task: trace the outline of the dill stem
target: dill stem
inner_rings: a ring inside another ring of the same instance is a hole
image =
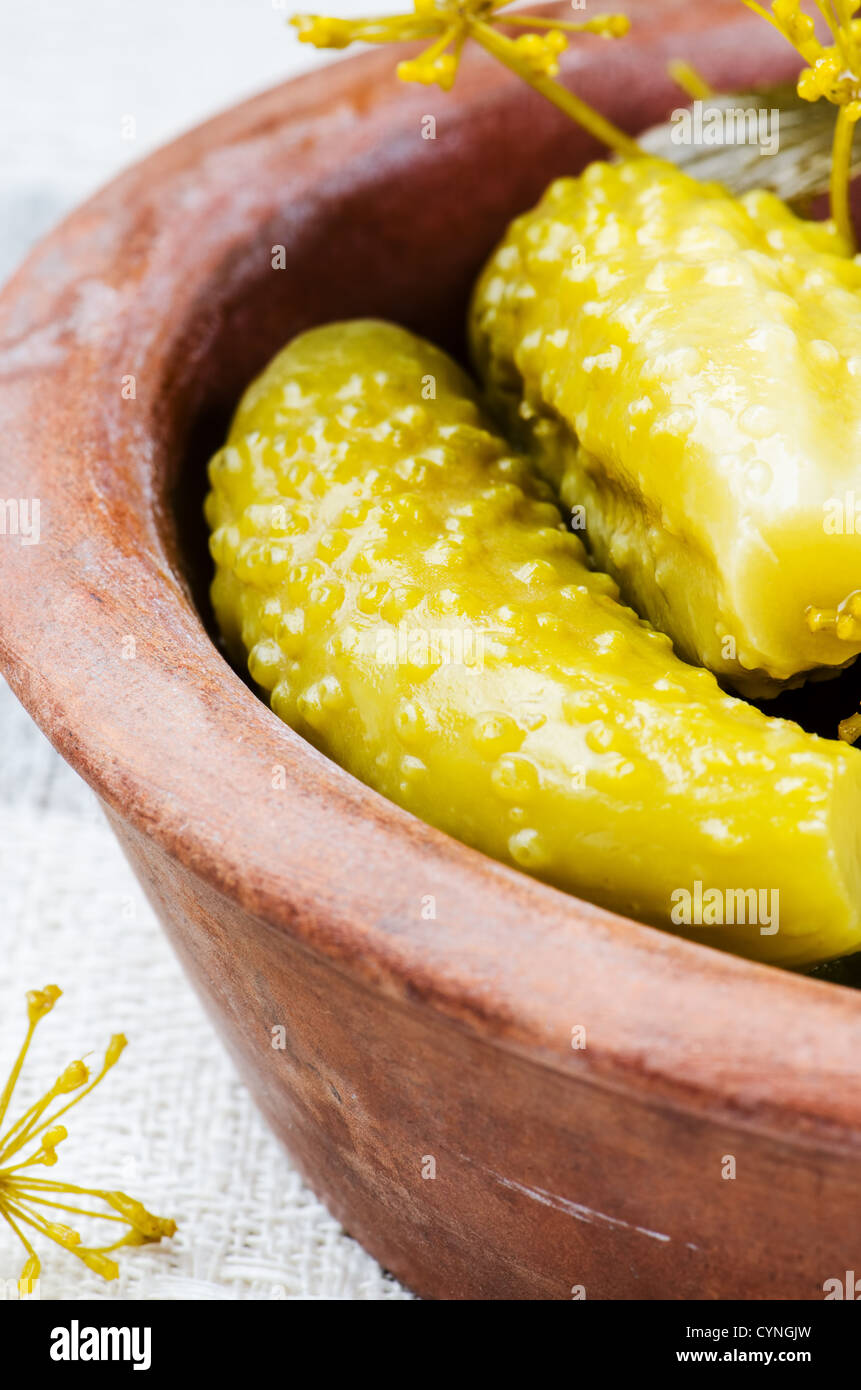
[[[628,157],[642,156],[643,151],[633,139],[561,84],[548,76],[530,71],[521,54],[511,40],[504,38],[483,22],[475,21],[471,26],[471,34],[485,49],[599,141],[620,155]]]
[[[844,106],[839,106],[832,151],[832,163],[830,177],[830,203],[831,215],[839,231],[849,245],[851,254],[855,254],[857,246],[849,201],[850,173],[855,121]]]

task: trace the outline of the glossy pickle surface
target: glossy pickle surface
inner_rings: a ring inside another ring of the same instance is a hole
[[[773,962],[800,965],[861,947],[857,827],[859,759],[854,749],[814,737],[723,693],[712,675],[675,657],[670,641],[618,602],[615,583],[593,569],[579,538],[567,530],[548,486],[486,421],[467,376],[437,348],[391,325],[361,320],[312,330],[282,351],[243,396],[226,445],[211,461],[207,511],[216,570],[212,593],[218,623],[236,660],[243,661],[279,716],[352,773],[421,818],[496,857],[591,900],[657,925],[669,925],[674,892],[695,887],[779,892],[779,931],[765,935],[757,925],[676,927],[694,938]]]
[[[583,506],[590,551],[619,582],[626,599],[672,638],[679,654],[720,674],[748,696],[769,696],[818,669],[835,671],[861,652],[861,528],[854,525],[858,451],[861,446],[861,268],[831,223],[806,222],[766,191],[734,197],[718,184],[700,184],[663,160],[644,159],[591,165],[580,177],[556,180],[536,207],[513,222],[476,285],[471,317],[473,352],[494,408],[560,492],[565,506]]]

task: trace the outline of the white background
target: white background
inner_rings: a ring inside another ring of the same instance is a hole
[[[126,1251],[117,1283],[105,1284],[70,1255],[44,1241],[41,1297],[322,1299],[396,1299],[408,1297],[334,1222],[301,1183],[257,1115],[167,946],[89,791],[48,746],[0,680],[0,1085],[23,1032],[25,989],[56,981],[65,996],[38,1031],[27,1087],[47,1088],[67,1061],[93,1048],[97,1057],[112,1032],[124,1031],[131,1043],[116,1069],[70,1119],[70,1138],[51,1177],[107,1188],[123,1188],[181,1226],[172,1245]],[[127,164],[204,118],[327,57],[295,41],[283,5],[262,0],[0,0],[0,280],[7,278],[30,244],[71,207]],[[24,1254],[0,1222],[0,1281],[17,1277]],[[332,0],[332,11],[344,15],[407,8],[390,1]],[[135,119],[136,139],[122,139],[125,116]]]

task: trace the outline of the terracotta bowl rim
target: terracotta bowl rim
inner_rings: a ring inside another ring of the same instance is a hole
[[[326,123],[329,167],[346,169],[355,152],[339,112],[360,109],[365,138],[392,144],[421,108],[422,94],[394,89],[390,55],[371,52],[282,84],[208,121],[128,170],[75,211],[34,250],[0,296],[0,425],[6,445],[0,476],[4,496],[41,496],[45,537],[37,547],[0,545],[0,661],[15,692],[53,743],[110,808],[202,879],[275,931],[286,931],[396,1000],[421,1003],[492,1041],[603,1086],[656,1095],[681,1108],[718,1110],[737,1123],[826,1147],[861,1146],[861,1097],[850,1061],[861,1054],[861,1001],[849,990],[732,958],[588,905],[507,868],[423,824],[352,778],[288,730],[242,682],[209,640],[170,550],[162,494],[153,488],[151,465],[171,445],[162,407],[173,389],[164,377],[206,285],[181,247],[183,197],[196,230],[223,219],[231,156],[252,171],[291,123],[314,139],[314,123]],[[304,825],[325,815],[342,860],[330,879],[296,889],[290,867],[305,848]],[[478,60],[468,65],[456,97],[462,109],[515,91],[513,79]],[[229,227],[234,252],[263,215],[251,196]],[[441,915],[427,923],[413,911],[417,888],[440,883]],[[374,836],[383,836],[393,866],[382,882],[362,861]],[[130,357],[142,387],[132,422],[117,383]],[[586,1054],[570,1047],[570,1031],[585,1011],[595,1021]],[[280,800],[264,782],[273,763],[288,767],[292,790]],[[132,232],[146,219],[152,241],[139,262]],[[115,461],[128,469],[129,485],[110,491]],[[137,656],[124,662],[120,646],[135,637]],[[86,382],[97,387],[100,410],[94,413]],[[161,320],[147,297],[161,292]],[[725,1031],[728,1000],[736,1025]],[[219,228],[200,233],[218,244]]]

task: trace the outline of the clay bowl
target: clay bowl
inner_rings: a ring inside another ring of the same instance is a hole
[[[495,863],[426,826],[358,783],[281,724],[221,656],[209,633],[202,520],[203,464],[242,388],[286,338],[316,322],[365,313],[395,318],[457,349],[470,279],[511,215],[532,203],[552,175],[579,169],[596,150],[552,108],[481,56],[469,61],[453,95],[396,85],[391,53],[378,51],[264,94],[185,136],[112,183],[42,243],[0,298],[0,494],[41,500],[41,543],[0,539],[1,662],[15,691],[64,756],[89,782],[261,1108],[331,1212],[388,1268],[422,1295],[446,1298],[569,1298],[577,1285],[591,1298],[822,1297],[822,1281],[856,1267],[861,1170],[861,1001],[849,990],[745,963],[598,910]],[[666,115],[680,99],[664,73],[667,57],[685,53],[718,83],[787,75],[793,56],[734,0],[709,4],[629,2],[639,36],[615,47],[587,39],[568,64],[580,91],[632,131]],[[437,114],[437,140],[421,139],[421,116]],[[272,269],[272,247],[286,247],[286,270]],[[736,1180],[722,1179],[724,1155],[736,1158]],[[576,1026],[586,1028],[586,1049],[571,1047]]]

